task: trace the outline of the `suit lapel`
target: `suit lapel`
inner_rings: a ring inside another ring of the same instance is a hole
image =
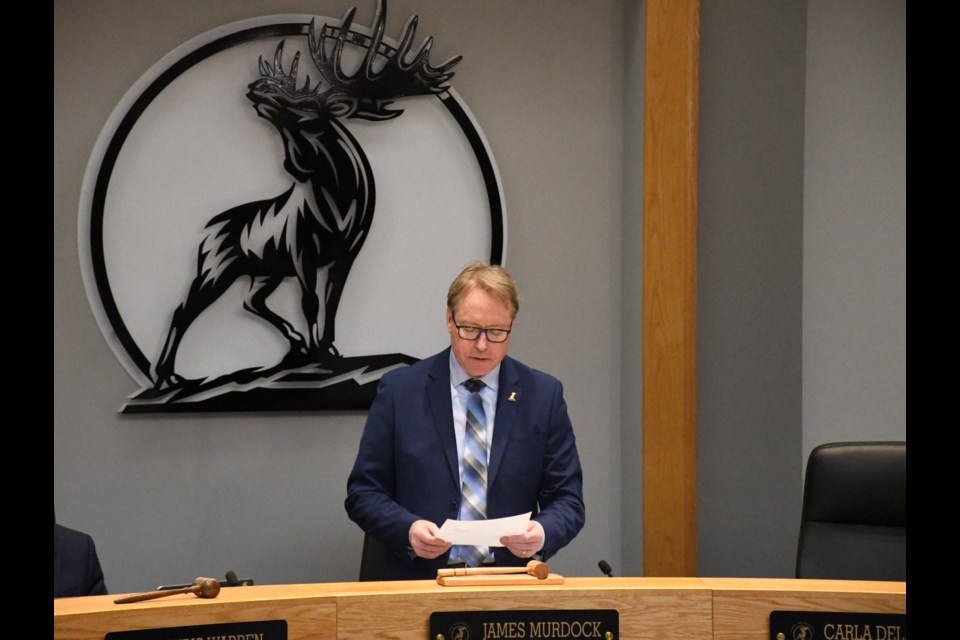
[[[502,361],[500,375],[493,439],[488,469],[488,489],[494,485],[512,430],[517,412],[517,408],[521,393],[517,371],[511,359],[507,357]]]
[[[427,399],[432,413],[434,428],[441,444],[450,474],[450,478],[459,493],[460,489],[459,466],[455,433],[453,423],[452,403],[451,398],[449,364],[450,352],[449,348],[438,355],[429,370],[426,388]]]

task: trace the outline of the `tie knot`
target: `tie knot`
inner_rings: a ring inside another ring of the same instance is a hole
[[[483,389],[486,385],[482,380],[475,378],[471,378],[464,382],[464,385],[468,391],[472,393],[476,393]]]

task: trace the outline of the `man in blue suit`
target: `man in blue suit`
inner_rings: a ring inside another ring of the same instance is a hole
[[[349,477],[346,509],[351,519],[386,546],[383,579],[432,579],[439,567],[469,565],[523,566],[532,558],[547,559],[575,538],[584,523],[581,467],[560,381],[506,356],[519,299],[514,281],[502,267],[474,262],[455,279],[448,292],[446,319],[451,346],[441,353],[384,376],[366,422],[355,465]],[[500,538],[501,548],[453,546],[438,537],[439,526],[448,519],[502,518],[528,512],[535,514],[523,530]]]

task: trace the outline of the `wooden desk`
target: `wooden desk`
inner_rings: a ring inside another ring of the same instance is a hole
[[[900,582],[771,579],[726,579],[710,578],[701,580],[713,593],[713,639],[768,638],[769,614],[773,610],[866,612],[873,613],[906,613],[906,583]]]
[[[125,605],[113,604],[116,595],[54,600],[54,640],[101,640],[107,632],[162,627],[280,619],[287,620],[290,640],[377,638],[426,640],[431,611],[514,609],[614,609],[619,610],[621,638],[655,638],[664,640],[698,638],[768,639],[768,619],[770,610],[805,610],[898,613],[906,612],[906,584],[901,582],[873,582],[769,579],[661,578],[567,578],[565,585],[534,587],[442,587],[431,581],[305,584],[225,588],[215,600],[201,600],[189,594]]]

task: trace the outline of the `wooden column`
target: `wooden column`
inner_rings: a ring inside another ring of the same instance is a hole
[[[646,26],[644,132],[643,378],[643,484],[644,574],[648,576],[693,576],[697,575],[696,443],[696,291],[697,145],[700,0],[646,0]]]

